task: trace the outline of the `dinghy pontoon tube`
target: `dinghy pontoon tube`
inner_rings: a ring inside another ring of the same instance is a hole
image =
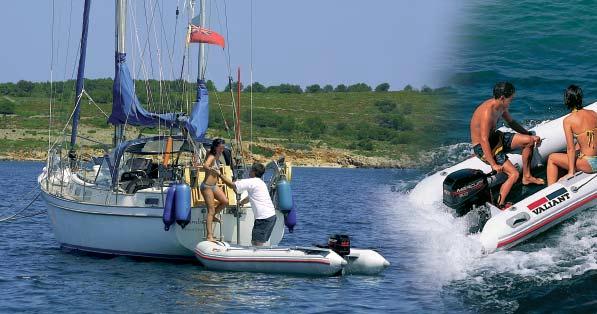
[[[354,274],[373,275],[379,273],[389,265],[388,261],[375,251],[350,248],[351,252],[343,258],[331,249],[312,247],[279,248],[271,247],[247,247],[231,246],[227,243],[203,241],[197,244],[195,251],[196,256],[203,266],[212,270],[273,273],[319,276],[329,276],[345,274]]]
[[[597,174],[589,174],[578,172],[574,177],[560,181],[526,198],[504,211],[492,210],[492,218],[488,220],[483,229],[480,238],[485,252],[490,252],[500,249],[506,249],[535,236],[581,211],[597,204]]]

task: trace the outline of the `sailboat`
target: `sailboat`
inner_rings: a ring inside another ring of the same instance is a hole
[[[204,76],[204,46],[209,40],[200,43],[196,101],[189,116],[184,112],[152,113],[142,107],[135,93],[134,82],[128,67],[125,40],[127,0],[116,0],[116,47],[112,113],[107,121],[115,126],[113,146],[100,156],[84,161],[77,152],[78,126],[84,87],[84,78],[87,39],[91,0],[85,0],[75,102],[71,118],[72,130],[69,143],[57,142],[49,149],[47,163],[38,180],[56,238],[62,248],[98,253],[172,259],[193,259],[196,244],[205,239],[205,218],[207,210],[198,187],[205,174],[200,166],[211,143],[205,136],[208,127],[209,99]],[[241,207],[233,191],[222,184],[222,188],[229,200],[229,206],[221,212],[220,223],[214,225],[214,234],[220,240],[239,245],[250,245],[254,216],[250,206]],[[184,185],[191,191],[187,214],[182,223],[164,227],[168,192],[174,185]],[[227,147],[223,155],[221,175],[231,178],[243,178],[242,158],[238,153],[240,145]],[[279,179],[290,180],[290,164],[281,159],[275,163],[269,185],[272,195],[276,196],[276,186]],[[126,140],[124,127],[128,125],[143,127],[160,127],[164,134]],[[267,245],[278,245],[284,234],[284,215],[277,209],[277,222]],[[200,29],[205,29],[205,0],[200,3]]]

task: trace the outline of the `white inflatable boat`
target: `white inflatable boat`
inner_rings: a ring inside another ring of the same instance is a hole
[[[275,273],[317,276],[329,276],[347,274],[375,275],[379,273],[389,265],[388,261],[379,254],[373,250],[355,249],[351,248],[350,254],[342,257],[331,249],[312,247],[277,248],[273,247],[248,247],[232,246],[225,242],[214,242],[204,241],[197,244],[195,251],[195,255],[205,268],[213,270],[228,271]]]
[[[533,193],[520,193],[517,198],[513,189],[508,198],[517,200],[512,209],[501,212],[489,203],[485,205],[491,209],[483,221],[481,240],[486,251],[492,251],[511,247],[544,231],[581,210],[595,205],[595,193],[597,189],[597,179],[593,180],[594,175],[579,173],[572,178],[562,181]],[[485,174],[491,172],[490,166],[473,156],[465,161],[431,175],[419,182],[409,195],[412,202],[423,206],[438,205],[442,202],[455,210],[457,216],[466,214],[474,207],[485,203],[484,199],[492,200],[505,176],[501,174],[492,176]],[[535,149],[531,166],[535,168],[544,164],[551,153],[566,151],[566,141],[562,126],[564,117],[544,123],[530,129],[543,139],[542,145]],[[520,154],[508,154],[509,159],[518,169],[522,169],[522,162]],[[597,111],[597,102],[584,108]]]
[[[506,249],[537,235],[564,220],[585,209],[597,205],[597,174],[589,174],[578,172],[574,177],[560,181],[520,201],[505,211],[499,211],[495,206],[492,210],[492,218],[488,220],[483,228],[480,239],[485,251],[490,252],[500,249]]]

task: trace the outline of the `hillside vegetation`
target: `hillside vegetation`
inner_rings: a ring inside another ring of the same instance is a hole
[[[253,140],[252,152],[267,158],[284,151],[302,152],[339,150],[351,155],[374,156],[397,160],[406,158],[416,161],[418,155],[440,142],[443,124],[444,104],[451,98],[449,89],[433,90],[429,88],[419,91],[408,88],[402,91],[365,91],[355,92],[327,90],[310,86],[311,93],[293,89],[294,93],[277,90],[254,92],[252,98],[253,107],[251,115],[251,97],[249,92],[241,92],[241,126],[244,141]],[[49,102],[49,83],[32,83],[23,90],[16,87],[19,83],[10,85],[0,83],[0,145],[0,154],[25,150],[45,150],[48,145]],[[81,135],[110,144],[113,127],[107,124],[104,113],[109,115],[111,108],[111,80],[86,80],[86,89],[94,101],[83,100],[81,115]],[[145,107],[153,111],[177,110],[187,111],[194,97],[193,84],[176,82],[162,85],[162,89],[171,89],[167,97],[158,97],[147,91],[158,90],[160,86],[148,89],[142,82],[137,84],[137,91],[143,104],[149,100],[153,105]],[[232,137],[232,130],[225,127],[233,127],[231,92],[210,92],[210,128],[207,135],[228,138]],[[61,92],[52,102],[52,138],[63,135],[62,130],[72,111],[74,99],[73,92]],[[53,89],[72,90],[73,81],[55,83]],[[131,128],[128,138],[137,136],[139,130]],[[67,137],[70,131],[70,126],[64,130]],[[155,130],[147,130],[143,133],[155,133]]]

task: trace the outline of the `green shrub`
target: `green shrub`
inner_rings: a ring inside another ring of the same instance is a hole
[[[388,113],[394,110],[397,106],[398,105],[394,102],[390,100],[380,100],[375,102],[375,105],[378,109],[380,111],[383,113]]]
[[[341,131],[345,131],[348,127],[347,123],[341,122],[336,124],[336,130]]]
[[[287,133],[291,133],[295,130],[296,126],[296,123],[294,118],[290,117],[286,118],[285,117],[277,128],[278,131]]]
[[[400,104],[399,109],[400,113],[404,115],[408,115],[412,113],[413,111],[413,105],[410,103],[403,103],[405,104]]]
[[[402,115],[396,116],[377,116],[377,122],[380,127],[392,129],[398,131],[405,131],[412,130],[414,127],[413,123]]]
[[[311,151],[312,149],[310,145],[299,143],[286,143],[284,146],[285,148],[294,150]]]
[[[272,150],[268,148],[259,146],[252,146],[252,151],[254,154],[258,154],[263,156],[267,158],[269,158],[273,156],[275,152]]]
[[[13,103],[5,99],[1,98],[0,99],[0,114],[14,114],[15,112],[15,107]]]
[[[350,143],[347,147],[348,149],[353,150],[372,151],[374,148],[372,141],[363,139],[355,142]]]
[[[325,131],[327,127],[326,125],[320,117],[310,117],[305,120],[305,122],[303,128],[304,131],[309,134],[313,137],[317,138],[324,134]]]

